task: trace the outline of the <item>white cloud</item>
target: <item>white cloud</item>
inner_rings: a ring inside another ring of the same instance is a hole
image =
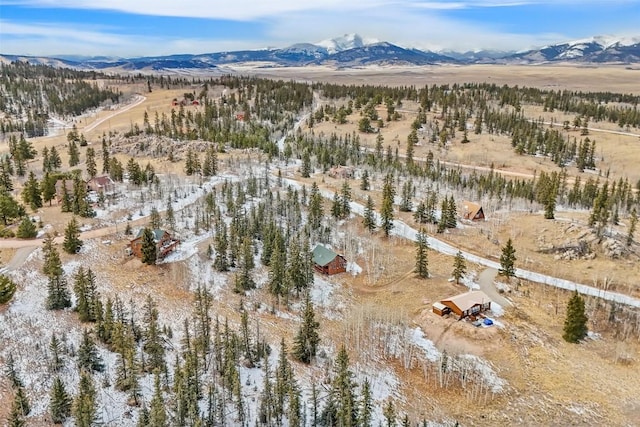
[[[134,35],[114,34],[104,31],[96,31],[53,24],[18,24],[0,19],[2,30],[0,37],[2,53],[11,53],[23,55],[43,56],[60,55],[82,55],[147,56],[162,55],[178,53],[204,53],[218,51],[258,48],[264,47],[264,40],[247,41],[227,40],[222,39],[210,40],[193,38],[185,39],[171,39]]]
[[[9,0],[5,3],[42,7],[112,10],[137,14],[164,16],[226,19],[239,21],[256,19],[294,12],[316,10],[359,10],[385,3],[389,4],[389,0],[351,0],[347,2],[340,0],[309,0],[301,1],[279,0],[237,0],[233,1],[169,0],[18,0]]]
[[[33,6],[70,7],[94,9],[100,8],[147,14],[253,20],[259,23],[262,33],[253,40],[234,40],[232,34],[217,38],[171,38],[166,35],[132,34],[137,29],[83,27],[55,24],[20,24],[0,19],[0,48],[2,52],[41,55],[65,54],[136,56],[146,56],[176,53],[200,53],[233,50],[263,48],[269,46],[282,47],[299,42],[316,42],[343,34],[356,32],[362,36],[388,41],[402,46],[436,50],[469,50],[482,49],[505,50],[521,50],[576,38],[571,35],[557,33],[537,34],[512,33],[501,29],[493,23],[465,22],[446,16],[442,10],[475,7],[511,7],[527,3],[569,4],[602,3],[591,0],[443,0],[315,0],[300,1],[276,0],[201,1],[197,0],[39,0],[0,0],[4,4],[16,4]],[[613,22],[603,22],[601,28],[585,28],[591,33],[577,35],[581,37],[605,33],[619,34],[626,30]],[[613,2],[640,2],[636,0],[609,0]]]
[[[308,11],[331,11],[337,14],[380,7],[409,10],[417,8],[435,10],[458,9],[477,7],[511,7],[529,4],[547,4],[551,5],[572,4],[585,6],[589,4],[609,6],[613,3],[637,3],[639,0],[461,0],[457,1],[435,0],[284,0],[237,0],[233,1],[211,0],[56,0],[4,0],[4,4],[9,4],[40,7],[111,10],[116,11],[148,15],[207,18],[238,20],[247,20],[274,17],[284,14]]]

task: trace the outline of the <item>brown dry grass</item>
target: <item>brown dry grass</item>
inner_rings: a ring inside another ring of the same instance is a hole
[[[0,266],[4,266],[5,265],[12,259],[16,252],[16,249],[4,249],[0,250]]]
[[[263,69],[248,67],[229,67],[240,73],[282,79],[303,79],[341,84],[366,84],[392,86],[412,85],[417,86],[477,82],[489,82],[497,85],[526,86],[557,90],[567,89],[585,91],[597,90],[640,94],[640,89],[637,84],[639,69],[628,69],[624,66],[608,65],[593,67],[569,65],[537,65],[533,66],[517,65],[470,65],[464,66],[385,67],[370,67],[359,69],[333,69],[329,67],[292,67]]]

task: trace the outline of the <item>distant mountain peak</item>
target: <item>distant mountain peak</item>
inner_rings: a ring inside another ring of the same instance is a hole
[[[88,58],[75,56],[59,57],[31,57],[19,55],[0,55],[0,62],[5,63],[18,60],[28,61],[35,64],[46,64],[58,67],[71,67],[79,69],[165,70],[212,69],[224,64],[251,63],[266,66],[301,66],[326,64],[343,68],[373,65],[407,65],[454,64],[532,64],[562,62],[581,63],[640,63],[640,37],[624,37],[605,35],[563,42],[521,52],[503,52],[487,50],[475,50],[466,52],[444,51],[435,52],[423,49],[401,46],[390,42],[364,38],[354,32],[336,38],[324,40],[317,43],[297,43],[285,48],[276,48],[209,53],[193,55],[189,54],[131,58],[95,57]]]
[[[349,33],[342,36],[331,39],[323,40],[319,42],[315,43],[315,45],[325,48],[329,54],[332,54],[355,48],[365,47],[363,46],[377,42],[379,40],[365,40],[359,35],[355,33]]]

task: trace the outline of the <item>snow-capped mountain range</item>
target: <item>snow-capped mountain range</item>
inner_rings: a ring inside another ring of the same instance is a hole
[[[129,58],[60,56],[47,58],[0,54],[0,63],[18,60],[84,69],[160,70],[167,69],[208,69],[227,64],[242,63],[260,63],[264,66],[291,66],[330,65],[342,68],[371,65],[420,65],[443,64],[504,63],[520,64],[566,62],[597,63],[640,63],[640,37],[624,37],[602,36],[560,43],[520,52],[506,52],[483,50],[464,52],[444,51],[436,52],[401,46],[374,39],[366,39],[356,34],[347,34],[343,36],[314,43],[298,43],[285,48],[277,48],[201,54],[187,54],[150,57]]]

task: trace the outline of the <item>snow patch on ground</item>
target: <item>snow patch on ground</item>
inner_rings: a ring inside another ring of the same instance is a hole
[[[332,283],[325,279],[315,274],[313,284],[310,291],[310,296],[316,310],[321,310],[324,317],[333,320],[338,319],[343,317],[343,311],[345,308],[345,303],[336,294],[336,290],[339,285]]]
[[[496,302],[492,300],[491,305],[491,311],[495,317],[500,317],[504,315],[504,310],[502,306]]]
[[[505,380],[500,378],[487,361],[471,354],[464,354],[459,357],[463,361],[468,361],[473,369],[480,375],[484,383],[489,386],[492,392],[499,393],[503,391],[507,384]]]
[[[464,275],[461,279],[461,283],[467,287],[470,291],[480,289],[480,285],[477,282],[478,273],[475,270],[471,271]]]
[[[433,362],[437,361],[440,357],[441,353],[435,346],[433,342],[425,337],[424,333],[420,327],[415,327],[417,328],[412,329],[411,339],[412,343],[424,351],[425,355],[428,360]]]
[[[362,267],[360,267],[357,263],[353,262],[349,262],[348,261],[346,269],[348,273],[349,271],[353,276],[357,276],[359,274],[363,272]]]

